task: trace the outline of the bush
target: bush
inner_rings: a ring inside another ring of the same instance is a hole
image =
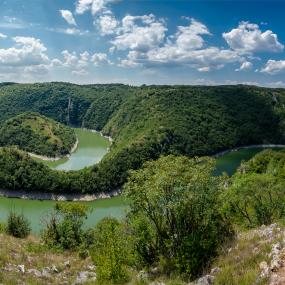
[[[83,243],[84,239],[84,232],[82,228],[84,221],[87,217],[88,208],[85,204],[79,203],[68,203],[57,203],[54,208],[54,211],[48,221],[46,221],[45,227],[41,234],[42,239],[45,244],[49,246],[64,249],[76,249]]]
[[[96,271],[98,275],[98,280],[100,283],[109,282],[106,284],[110,284],[110,281],[114,283],[125,283],[128,279],[127,268],[127,264],[130,264],[132,257],[130,250],[131,248],[126,234],[124,231],[124,226],[115,219],[111,218],[106,218],[101,221],[97,224],[95,231],[94,239],[94,243],[93,247],[91,251],[91,255],[92,259],[96,266]]]
[[[6,230],[7,234],[11,235],[18,238],[24,238],[28,236],[30,234],[31,230],[29,221],[27,220],[23,214],[18,214],[12,211],[9,214],[7,222]]]
[[[212,176],[215,162],[209,158],[197,158],[191,159],[184,157],[167,156],[153,162],[147,162],[141,170],[132,171],[128,182],[125,186],[124,192],[130,202],[130,211],[128,215],[128,219],[131,226],[135,249],[143,265],[151,266],[155,263],[159,263],[164,273],[168,274],[176,272],[182,274],[187,278],[193,279],[199,275],[217,253],[220,246],[228,238],[232,236],[231,224],[224,218],[220,211],[221,205],[219,195],[225,178]]]
[[[230,187],[225,192],[223,196],[224,205],[223,208],[227,215],[236,223],[248,227],[252,227],[271,224],[273,222],[285,217],[285,182],[270,174],[265,174],[245,173],[243,174],[237,174],[232,177]]]

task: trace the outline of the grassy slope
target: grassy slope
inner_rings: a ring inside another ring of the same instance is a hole
[[[36,113],[26,112],[10,119],[4,122],[0,130],[0,146],[11,146],[15,145],[23,150],[41,155],[52,156],[58,156],[68,154],[76,141],[76,137],[73,130],[53,120]]]
[[[39,284],[73,284],[79,271],[88,271],[88,266],[93,264],[90,259],[81,260],[76,253],[66,251],[64,252],[57,252],[47,249],[41,245],[39,239],[32,236],[30,236],[26,239],[19,239],[2,234],[0,234],[0,282],[7,285],[22,284],[38,285]],[[50,268],[55,265],[59,272],[57,273],[53,272],[46,277],[38,277],[33,274],[28,272],[29,269],[35,269],[41,271],[48,266]],[[25,265],[25,274],[16,269],[18,265]],[[67,261],[70,261],[70,267],[67,267],[63,264]],[[8,269],[10,267],[10,271],[2,269]]]
[[[73,284],[79,271],[91,271],[88,267],[93,265],[90,258],[83,260],[79,258],[77,253],[68,251],[60,252],[53,251],[42,246],[38,238],[30,236],[26,239],[18,239],[4,234],[0,234],[0,269],[14,268],[9,271],[8,270],[0,271],[0,282],[7,285],[19,284],[19,281],[28,284]],[[264,236],[265,228],[247,231],[238,233],[237,239],[230,244],[224,246],[220,256],[212,263],[212,268],[219,267],[221,271],[215,276],[214,285],[249,285],[254,284],[259,278],[261,271],[259,265],[263,260],[270,264],[271,258],[269,255],[273,244],[282,240],[282,233],[285,229],[276,227],[270,236]],[[145,285],[154,282],[163,282],[167,285],[184,285],[189,284],[174,276],[163,276],[155,274],[150,275],[141,282],[138,278],[138,273],[133,269],[129,271],[131,279],[128,284]],[[54,264],[59,272],[53,272],[47,277],[39,277],[27,272],[30,269],[35,269],[41,271],[47,267],[51,268]],[[268,278],[261,279],[257,284],[262,285],[268,284]],[[18,265],[25,265],[25,273],[21,273],[17,268]],[[63,266],[65,261],[70,261],[70,267]],[[87,284],[98,284],[95,282]]]

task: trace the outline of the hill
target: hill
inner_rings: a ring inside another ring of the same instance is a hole
[[[20,149],[29,152],[50,157],[62,156],[68,154],[71,150],[76,141],[76,135],[72,129],[44,116],[37,113],[26,112],[5,121],[0,129],[0,146],[16,146]]]
[[[85,183],[79,187],[78,182],[70,186],[72,191],[76,191],[80,187],[82,192],[90,192],[109,191],[115,188],[121,187],[126,180],[130,169],[139,169],[145,161],[156,159],[160,156],[169,154],[193,156],[210,155],[226,149],[244,145],[270,143],[285,143],[285,89],[278,89],[262,88],[251,86],[149,86],[133,87],[119,84],[93,85],[82,86],[65,83],[43,83],[41,84],[12,84],[0,86],[0,123],[25,111],[34,111],[65,124],[99,130],[112,137],[114,142],[109,152],[98,165],[69,175],[84,177]]]

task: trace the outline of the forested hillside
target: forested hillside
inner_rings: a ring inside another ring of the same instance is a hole
[[[69,154],[76,141],[76,136],[74,130],[64,125],[44,116],[37,113],[26,112],[5,121],[0,129],[0,146],[17,146],[19,149],[36,154],[51,157],[63,156],[64,155]]]
[[[81,86],[63,83],[45,83],[43,84],[0,84],[0,122],[26,111],[34,111],[66,124],[93,129],[102,130],[104,134],[111,135],[114,141],[110,151],[98,165],[77,173],[83,173],[88,181],[81,191],[85,192],[106,191],[119,187],[126,181],[128,170],[140,168],[144,161],[158,158],[162,154],[169,154],[193,156],[199,155],[210,155],[222,150],[243,145],[267,143],[285,143],[285,89],[272,89],[244,86],[219,86],[215,87],[191,86],[152,86],[132,87],[119,84],[103,85],[91,85]],[[71,190],[79,189],[71,185]]]

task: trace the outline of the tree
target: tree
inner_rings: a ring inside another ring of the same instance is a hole
[[[208,158],[196,158],[192,159],[185,157],[165,156],[158,160],[145,163],[141,170],[131,172],[128,182],[124,188],[124,194],[130,202],[128,217],[133,232],[135,248],[142,262],[146,265],[150,265],[162,259],[167,273],[176,270],[193,278],[199,274],[217,252],[219,247],[232,233],[230,224],[224,219],[219,210],[221,205],[219,198],[219,194],[224,177],[212,177],[215,160]]]

